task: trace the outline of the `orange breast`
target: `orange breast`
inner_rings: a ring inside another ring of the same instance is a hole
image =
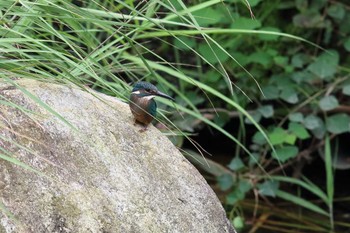
[[[148,108],[148,100],[146,99],[139,98],[135,95],[132,94],[130,97],[130,102],[129,104],[131,111],[135,118],[137,122],[147,125],[151,123],[153,119],[153,116],[149,113],[147,112]]]

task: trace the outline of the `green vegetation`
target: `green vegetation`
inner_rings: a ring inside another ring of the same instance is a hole
[[[338,151],[340,136],[350,133],[350,109],[347,105],[350,97],[349,63],[350,41],[350,6],[347,1],[305,0],[268,1],[254,0],[209,0],[183,1],[179,0],[119,1],[108,0],[88,1],[50,0],[26,1],[0,1],[0,78],[12,83],[11,77],[36,79],[59,83],[73,83],[84,88],[89,87],[124,100],[128,98],[130,88],[129,84],[141,79],[155,83],[163,91],[176,97],[176,105],[164,100],[160,120],[167,128],[171,139],[177,146],[184,147],[183,141],[191,141],[197,152],[183,147],[185,155],[203,171],[222,201],[230,219],[238,230],[249,232],[327,232],[350,227],[348,221],[334,208],[334,203],[349,205],[349,192],[341,196],[335,192],[335,169],[347,165],[346,160],[334,159]],[[205,130],[219,132],[230,139],[232,151],[221,161],[214,155],[204,162],[201,153],[205,153],[192,136]],[[319,157],[319,153],[323,155],[325,165],[318,171],[320,180],[312,181],[303,169],[308,163],[312,165]],[[10,153],[2,149],[0,157],[28,169],[32,168],[12,158]],[[50,111],[50,108],[23,89],[22,91]],[[1,97],[2,104],[9,104],[5,98]],[[59,118],[59,113],[52,112]]]

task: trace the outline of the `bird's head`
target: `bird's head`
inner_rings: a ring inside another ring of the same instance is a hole
[[[173,102],[174,100],[174,99],[168,95],[159,91],[156,87],[150,83],[142,81],[140,81],[135,84],[132,90],[131,94],[135,95],[139,98],[153,99],[153,98],[157,96],[172,100]]]

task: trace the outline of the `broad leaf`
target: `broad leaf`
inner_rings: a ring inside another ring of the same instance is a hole
[[[275,152],[274,154],[273,152],[273,157],[281,161],[282,163],[286,161],[291,158],[293,158],[297,155],[299,151],[297,147],[295,146],[283,146],[285,147],[277,148]]]
[[[264,118],[269,118],[273,116],[274,114],[274,110],[272,105],[265,105],[260,107],[259,106],[258,110]]]
[[[338,134],[348,132],[350,131],[350,119],[348,115],[343,113],[339,113],[341,114],[338,114],[328,117],[326,121],[327,130],[332,133]]]
[[[258,184],[259,192],[262,195],[266,196],[270,196],[275,197],[277,192],[279,188],[279,182],[274,180],[268,180],[261,184]]]
[[[298,123],[292,122],[290,122],[289,125],[288,130],[292,133],[294,134],[299,138],[303,140],[309,138],[310,136],[310,135],[303,125]]]
[[[237,157],[233,158],[228,166],[231,170],[236,171],[245,167],[244,163],[243,162],[240,158],[239,156],[235,156]]]
[[[329,77],[333,76],[337,70],[337,68],[339,61],[339,57],[338,52],[334,51],[330,54],[329,52],[325,52],[320,55],[315,61],[315,62],[309,65],[308,69],[313,73],[323,79]]]
[[[332,95],[328,96],[326,96],[322,98],[319,102],[319,105],[322,110],[327,111],[331,110],[339,106],[338,100]]]

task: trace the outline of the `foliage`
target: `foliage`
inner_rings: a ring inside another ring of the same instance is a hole
[[[345,106],[350,94],[349,59],[346,55],[350,50],[350,6],[344,1],[308,0],[269,1],[253,0],[209,0],[183,1],[179,0],[125,1],[102,0],[98,1],[43,0],[33,1],[13,1],[0,1],[0,77],[7,82],[13,82],[7,77],[29,78],[62,83],[73,83],[83,88],[89,87],[124,100],[128,98],[130,88],[128,84],[140,79],[157,83],[161,90],[176,97],[176,104],[162,101],[162,109],[166,109],[159,120],[170,130],[171,139],[183,146],[182,142],[187,139],[201,152],[201,145],[197,145],[188,135],[207,128],[222,133],[238,146],[228,156],[230,161],[222,165],[210,160],[205,164],[197,153],[187,150],[190,159],[210,175],[207,180],[215,179],[213,186],[218,192],[235,227],[246,227],[250,222],[252,233],[260,228],[281,232],[295,229],[319,232],[346,225],[342,221],[333,221],[334,182],[333,151],[331,140],[335,140],[338,134],[349,133],[349,108]],[[314,152],[321,148],[324,152],[326,165],[322,173],[326,173],[325,190],[300,173],[297,179],[292,176],[293,166],[315,157]],[[281,207],[277,205],[266,215],[266,206],[277,198],[283,203],[293,203],[301,209],[290,208],[289,219],[281,215]],[[14,159],[8,151],[0,157],[28,169],[32,169]],[[60,116],[29,93],[22,91],[60,119]],[[273,223],[269,218],[278,219],[280,225]],[[302,208],[303,220],[297,216]],[[233,121],[236,130],[230,129]],[[251,7],[255,17],[249,12]],[[7,105],[6,99],[0,98]]]
[[[328,216],[330,220],[328,225],[321,226],[324,232],[334,228],[333,211],[334,180],[331,155],[331,150],[327,151],[326,168],[323,172],[327,174],[327,178],[324,182],[328,189],[324,191],[304,177],[301,181],[294,178],[286,179],[271,175],[279,171],[284,175],[292,174],[294,166],[298,166],[299,161],[311,162],[319,156],[315,152],[323,150],[323,145],[329,145],[329,135],[335,142],[338,135],[350,132],[349,109],[346,105],[349,100],[349,62],[348,57],[350,32],[349,28],[350,18],[349,4],[338,2],[316,1],[293,1],[275,2],[250,1],[255,17],[253,21],[237,1],[229,1],[225,4],[219,4],[204,12],[194,12],[200,26],[207,27],[242,30],[237,36],[227,33],[213,33],[212,38],[220,44],[229,54],[222,51],[218,46],[196,38],[184,37],[183,41],[189,42],[187,47],[181,46],[175,38],[174,43],[180,51],[176,63],[183,63],[187,57],[186,63],[199,64],[199,80],[212,86],[225,95],[230,96],[249,112],[255,121],[259,122],[266,128],[267,140],[260,131],[251,129],[249,119],[241,120],[241,115],[229,106],[211,99],[214,107],[209,103],[199,103],[200,111],[205,113],[226,129],[225,125],[235,120],[241,122],[237,137],[242,140],[252,153],[249,158],[243,157],[244,151],[232,153],[232,160],[227,165],[230,171],[225,170],[224,174],[219,175],[213,174],[217,180],[218,188],[224,192],[224,202],[229,206],[239,206],[240,201],[245,200],[253,192],[258,197],[277,197],[294,203],[321,215]],[[205,64],[203,60],[211,61],[218,72],[223,66],[230,79],[239,89],[232,94],[227,88],[225,79],[220,79],[218,74]],[[288,40],[271,32],[289,33],[316,43],[327,50],[321,49],[300,41]],[[324,202],[323,207],[304,199],[310,192],[314,194],[313,198],[318,198]],[[188,56],[188,46],[201,53],[194,63],[192,57]],[[286,188],[286,183],[293,183],[298,189],[298,193]],[[248,75],[247,70],[256,79],[259,85]],[[243,30],[253,30],[246,35]],[[185,92],[194,91],[190,86]],[[262,29],[271,33],[262,34]],[[226,109],[218,114],[214,113],[222,109]],[[314,232],[319,232],[320,228],[315,228]],[[201,167],[210,173],[210,169]],[[274,152],[269,144],[275,147]],[[236,60],[230,59],[230,54]]]

